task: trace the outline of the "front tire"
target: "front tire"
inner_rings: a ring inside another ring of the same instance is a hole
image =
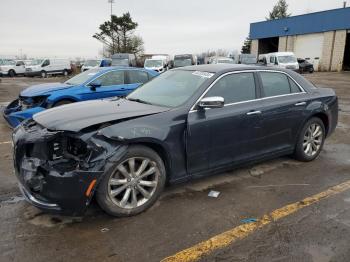
[[[151,207],[159,197],[164,188],[166,179],[166,173],[164,163],[158,154],[150,148],[143,146],[131,146],[125,155],[108,172],[104,177],[97,188],[96,199],[101,208],[107,213],[113,216],[120,217],[132,216],[140,213]]]
[[[324,143],[326,134],[324,125],[321,119],[316,117],[314,117],[307,121],[307,122],[304,126],[299,135],[296,146],[294,155],[296,159],[300,161],[307,162],[311,161],[317,158],[321,151]]]
[[[64,70],[63,72],[63,76],[67,77],[69,73],[67,70]]]

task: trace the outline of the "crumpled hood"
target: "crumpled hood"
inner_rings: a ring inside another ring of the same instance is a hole
[[[34,85],[27,88],[23,90],[20,94],[20,96],[29,97],[44,95],[50,92],[64,89],[73,87],[72,85],[64,84],[66,83],[62,83],[56,82],[58,83],[49,83]]]
[[[34,115],[33,119],[41,125],[51,130],[57,130],[77,132],[83,129],[93,125],[105,123],[111,121],[121,120],[127,118],[133,118],[163,112],[169,110],[169,108],[139,103],[123,99],[105,99],[101,100],[96,100],[81,102],[65,105],[47,110],[43,112]]]

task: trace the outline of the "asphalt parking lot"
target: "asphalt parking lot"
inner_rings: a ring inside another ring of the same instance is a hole
[[[323,151],[317,160],[309,163],[301,163],[287,157],[261,163],[185,184],[168,187],[156,204],[149,210],[135,217],[118,219],[106,215],[95,204],[90,207],[85,217],[79,218],[51,216],[40,211],[26,203],[20,195],[12,169],[11,132],[1,116],[0,124],[0,261],[162,261],[281,261],[349,261],[350,219],[350,73],[316,73],[305,76],[315,84],[334,88],[339,98],[339,122],[335,133],[327,140]],[[0,106],[16,98],[20,90],[35,83],[61,81],[62,77],[45,79],[21,77],[17,78],[3,78],[0,84]],[[207,197],[210,190],[220,191],[220,195],[216,198]]]

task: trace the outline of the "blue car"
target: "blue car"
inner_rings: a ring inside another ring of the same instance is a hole
[[[118,96],[125,96],[144,83],[160,74],[155,71],[139,68],[103,67],[101,68],[95,68],[84,72],[70,79],[63,83],[48,83],[31,86],[25,89],[20,93],[19,98],[10,103],[4,110],[4,117],[12,128],[20,124],[23,120],[32,118],[33,115],[44,110],[62,105],[80,101],[90,100]]]

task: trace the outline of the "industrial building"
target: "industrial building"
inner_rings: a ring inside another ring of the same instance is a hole
[[[250,28],[250,37],[252,40],[251,53],[256,55],[274,52],[291,51],[295,53],[298,58],[304,58],[313,63],[316,70],[325,71],[333,71],[350,70],[350,8],[336,9],[301,15],[280,19],[251,23]]]

